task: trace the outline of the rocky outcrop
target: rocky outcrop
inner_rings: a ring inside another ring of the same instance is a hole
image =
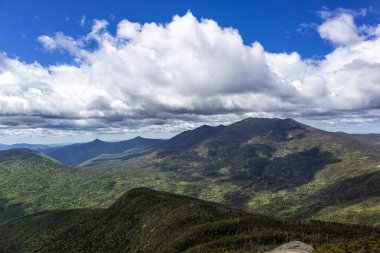
[[[280,246],[269,252],[267,253],[311,253],[314,251],[313,247],[309,245],[302,242],[297,241],[293,241],[291,242],[290,242]]]

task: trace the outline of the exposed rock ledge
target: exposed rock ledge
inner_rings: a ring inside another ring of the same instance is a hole
[[[314,251],[313,247],[302,242],[297,241],[294,241],[290,242],[280,246],[269,252],[267,253],[311,253]]]

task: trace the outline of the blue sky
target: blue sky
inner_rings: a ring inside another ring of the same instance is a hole
[[[211,124],[228,123],[249,116],[276,117],[292,117],[309,124],[333,131],[341,130],[349,132],[379,132],[380,84],[376,71],[380,72],[378,59],[377,26],[380,22],[380,1],[194,1],[42,1],[0,0],[0,52],[4,53],[0,61],[0,139],[0,143],[83,141],[98,137],[109,139],[122,139],[138,135],[154,137],[168,137],[180,131],[206,123]],[[112,64],[116,65],[97,78],[98,68],[107,69]],[[367,86],[363,86],[358,78],[364,75]],[[154,23],[156,27],[143,26],[148,23]],[[143,55],[141,48],[151,51]],[[301,76],[299,72],[310,73]],[[356,71],[347,71],[350,67]]]
[[[268,1],[251,1],[247,0],[237,1],[222,0],[218,1],[208,0],[159,1],[155,0],[105,1],[58,1],[36,0],[31,1],[23,0],[0,0],[0,30],[1,34],[0,49],[13,57],[20,57],[23,61],[30,62],[37,61],[45,65],[70,61],[70,57],[66,57],[58,52],[47,54],[43,52],[42,47],[36,38],[42,34],[54,34],[57,30],[74,37],[87,33],[91,27],[93,19],[105,19],[110,22],[110,31],[115,33],[116,25],[122,18],[141,23],[151,22],[164,23],[170,22],[174,14],[183,15],[189,10],[198,18],[204,17],[217,21],[220,26],[227,27],[231,26],[238,29],[245,43],[249,44],[255,41],[260,41],[269,52],[288,52],[297,51],[304,57],[322,57],[333,49],[331,44],[320,39],[317,32],[310,29],[302,33],[298,31],[302,23],[320,23],[321,19],[316,13],[325,8],[332,10],[339,8],[345,8],[355,10],[372,7],[373,11],[357,20],[358,24],[373,24],[379,21],[380,1],[337,1],[304,1],[300,0]],[[84,26],[80,26],[80,21],[85,15],[86,21]]]

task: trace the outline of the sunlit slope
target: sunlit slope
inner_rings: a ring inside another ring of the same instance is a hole
[[[55,188],[64,189],[71,186],[68,179],[72,169],[60,164],[56,161],[36,151],[25,149],[13,149],[5,151],[0,151],[0,220],[21,216],[25,214],[41,210],[40,204],[44,208],[55,208],[55,201],[50,194]],[[49,196],[50,200],[45,199],[45,196]]]
[[[45,155],[36,151],[25,149],[11,149],[13,150],[0,151],[0,222],[45,210],[49,210],[90,207],[106,207],[113,203],[119,196],[129,189],[143,185],[154,187],[161,185],[166,186],[162,182],[154,180],[156,176],[147,169],[141,171],[131,166],[130,170],[113,173],[109,171],[93,171],[64,165]]]

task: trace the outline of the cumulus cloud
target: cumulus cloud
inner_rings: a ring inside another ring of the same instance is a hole
[[[359,31],[354,22],[354,19],[352,15],[345,13],[343,13],[338,16],[332,18],[328,20],[318,27],[318,31],[322,38],[329,40],[334,43],[338,45],[348,45],[356,43],[363,40],[358,34]]]
[[[357,26],[354,19],[358,17],[363,17],[367,15],[367,9],[352,10],[340,8],[336,10],[332,11],[325,9],[319,12],[320,17],[325,21],[321,25],[317,26],[317,30],[322,38],[330,41],[334,44],[338,46],[342,46],[351,45],[365,40],[369,38],[373,38],[379,35],[379,26],[373,26],[367,25]],[[305,23],[299,25],[300,33],[304,27],[309,24]]]
[[[340,46],[320,61],[304,59],[296,52],[279,54],[267,52],[259,42],[245,46],[238,30],[220,27],[215,21],[208,19],[197,20],[190,12],[183,16],[174,16],[172,22],[165,24],[150,23],[142,24],[121,20],[114,35],[107,31],[108,21],[95,19],[91,32],[76,39],[59,32],[51,36],[41,35],[38,39],[47,50],[60,50],[73,56],[76,63],[49,66],[45,67],[37,63],[28,64],[16,59],[9,58],[6,54],[0,54],[0,128],[25,128],[80,130],[120,131],[127,129],[148,129],[156,131],[174,131],[188,127],[191,122],[228,122],[247,116],[268,116],[313,117],[333,114],[345,119],[350,113],[371,115],[372,120],[378,118],[380,105],[380,42],[378,28],[370,27],[371,36],[362,36],[354,21],[354,15],[346,13],[327,17],[318,29],[322,37]],[[95,42],[99,45],[94,49],[87,48],[88,43]],[[334,33],[333,29],[344,29],[345,35]]]

